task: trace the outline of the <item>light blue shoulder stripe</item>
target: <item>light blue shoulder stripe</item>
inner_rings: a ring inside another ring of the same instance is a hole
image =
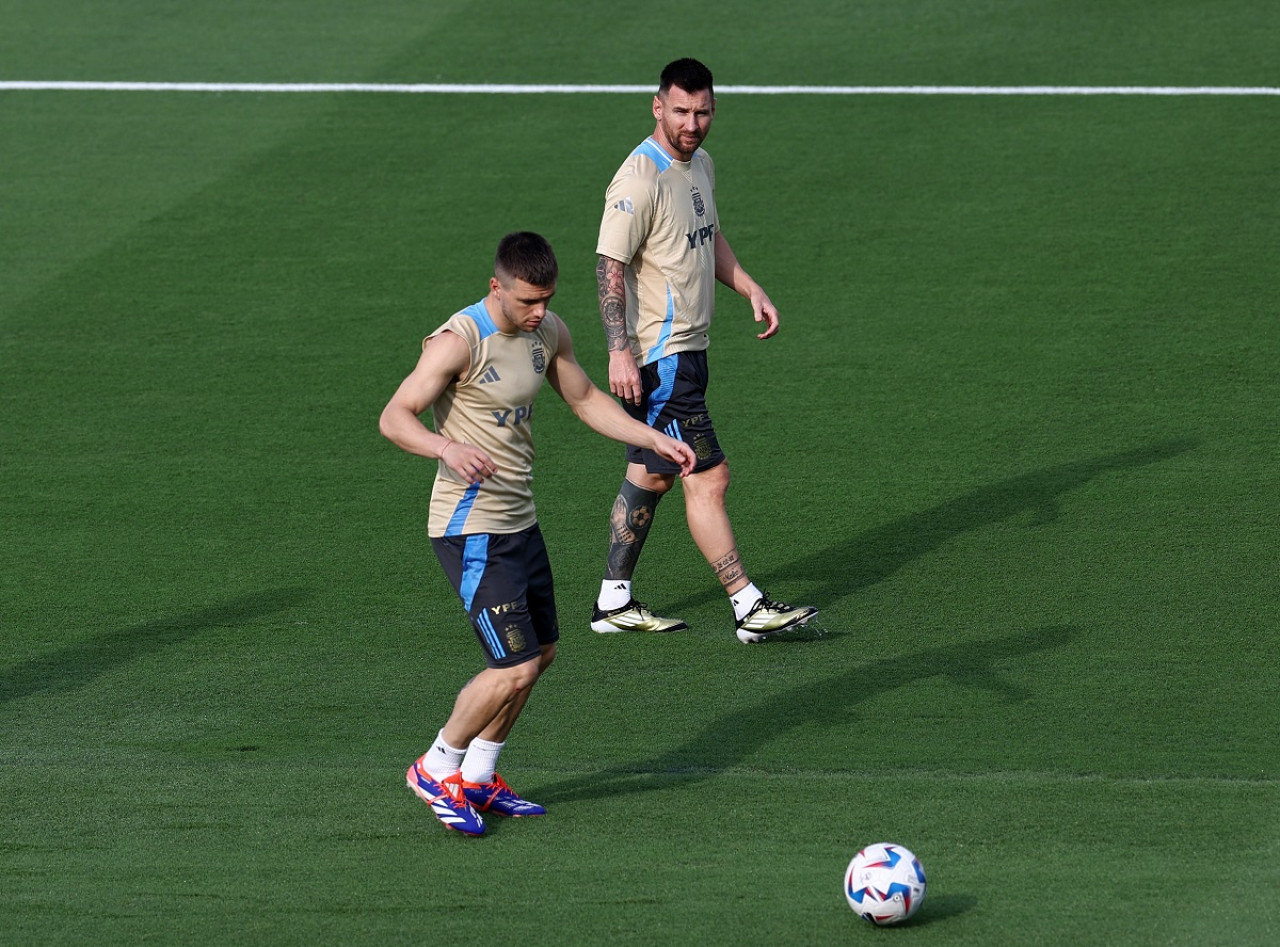
[[[633,156],[637,154],[643,155],[651,159],[661,172],[668,169],[674,160],[653,138],[649,137],[632,152]]]
[[[471,318],[478,325],[481,340],[497,332],[497,328],[490,316],[482,300],[462,310],[461,313]]]

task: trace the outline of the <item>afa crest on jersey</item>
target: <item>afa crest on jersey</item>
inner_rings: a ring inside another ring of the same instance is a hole
[[[691,187],[691,195],[695,212],[698,217],[704,216],[706,208],[705,203],[701,195],[696,186]]]

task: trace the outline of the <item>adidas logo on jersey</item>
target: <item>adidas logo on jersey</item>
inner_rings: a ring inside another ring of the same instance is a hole
[[[634,207],[631,198],[627,197],[615,204],[613,208],[630,215],[634,215]]]
[[[495,366],[490,366],[484,373],[479,380],[479,384],[486,384],[499,381],[500,376]]]

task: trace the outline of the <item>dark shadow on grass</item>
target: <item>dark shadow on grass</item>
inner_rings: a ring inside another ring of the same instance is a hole
[[[147,655],[178,644],[212,628],[238,626],[263,616],[292,608],[309,599],[312,593],[303,588],[288,588],[241,596],[223,604],[173,618],[159,619],[103,634],[24,662],[0,672],[0,704],[39,693],[61,692],[84,686],[102,674]]]
[[[758,749],[792,730],[813,726],[826,727],[852,716],[858,705],[885,692],[912,685],[924,679],[942,676],[961,686],[985,690],[1012,704],[1025,701],[1033,695],[1002,677],[996,666],[1001,661],[1064,646],[1079,634],[1075,628],[1052,626],[984,641],[964,641],[849,667],[837,674],[764,697],[751,706],[731,710],[713,719],[700,734],[669,750],[633,764],[551,784],[537,789],[538,801],[565,802],[670,788],[710,778],[752,756]]]
[[[979,899],[971,894],[935,894],[928,892],[917,914],[902,925],[902,929],[919,927],[953,918],[968,912],[977,906]]]
[[[1019,516],[1031,516],[1030,525],[1038,526],[1053,522],[1060,516],[1059,497],[1107,473],[1143,467],[1169,460],[1198,446],[1197,439],[1167,439],[1128,451],[1057,465],[979,488],[931,508],[855,534],[844,541],[783,564],[751,568],[757,584],[777,592],[785,601],[801,598],[821,608],[889,578],[905,566],[932,553],[954,537]],[[662,606],[665,614],[680,614],[706,602],[720,599],[723,594],[717,587]]]

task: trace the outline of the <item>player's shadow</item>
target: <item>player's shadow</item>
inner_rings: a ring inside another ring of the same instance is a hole
[[[795,593],[823,608],[860,590],[888,579],[905,566],[937,550],[948,541],[968,532],[1021,516],[1030,516],[1029,525],[1038,526],[1052,522],[1060,516],[1059,497],[1105,474],[1164,462],[1195,448],[1199,442],[1192,438],[1162,440],[1136,449],[1053,466],[981,487],[925,510],[855,534],[844,541],[783,564],[751,568],[758,584],[776,590],[783,599],[793,599],[792,587],[804,589]],[[680,614],[724,594],[716,587],[663,606],[669,614]]]
[[[1030,695],[1001,677],[994,666],[1004,660],[1064,645],[1079,633],[1073,627],[1055,626],[975,643],[967,641],[852,667],[815,683],[805,683],[783,693],[771,694],[752,706],[721,715],[694,738],[654,757],[591,775],[559,782],[538,790],[540,799],[559,801],[595,798],[622,792],[648,791],[709,777],[750,757],[762,746],[800,725],[824,725],[854,712],[857,704],[882,692],[936,676],[994,692],[1009,701],[1022,701]],[[1130,450],[1057,465],[974,490],[926,510],[856,534],[845,541],[758,574],[762,582],[810,585],[805,595],[822,607],[884,580],[961,534],[1021,516],[1031,516],[1030,525],[1049,523],[1058,518],[1060,497],[1103,475],[1165,462],[1198,446],[1194,439],[1168,439]],[[716,589],[668,606],[677,613],[721,593]],[[706,695],[708,706],[715,706],[715,695]]]
[[[1079,634],[1070,626],[1051,626],[983,641],[968,640],[853,666],[821,680],[804,682],[788,690],[766,695],[750,706],[731,709],[715,719],[698,734],[683,743],[647,759],[540,787],[536,792],[539,801],[562,802],[608,797],[623,793],[659,790],[710,778],[754,755],[760,748],[792,730],[812,726],[828,727],[853,715],[859,705],[879,695],[933,677],[946,677],[958,685],[986,690],[1007,702],[1023,702],[1033,695],[1003,677],[996,666],[1003,661],[1066,645]],[[708,706],[717,704],[717,694],[704,694]],[[725,682],[727,702],[734,684]]]
[[[311,593],[303,588],[287,588],[241,596],[219,605],[175,617],[158,619],[105,633],[17,664],[0,672],[0,704],[39,693],[64,692],[83,686],[105,673],[155,652],[177,645],[212,628],[238,626],[263,616],[292,608],[307,600]]]

